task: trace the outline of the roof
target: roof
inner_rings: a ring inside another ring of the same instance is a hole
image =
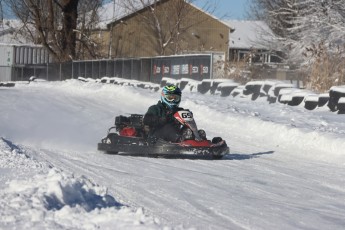
[[[135,0],[134,3],[134,9],[129,9],[128,5],[126,8],[126,2],[125,4],[123,0],[114,0],[104,5],[99,9],[100,21],[100,26],[102,29],[106,29],[108,24],[109,24],[118,20],[120,20],[130,15],[143,9],[148,6],[154,4],[155,0],[146,0],[144,6],[140,0]],[[207,12],[191,3],[188,3],[198,10],[199,10],[204,13],[228,27],[230,28],[229,24],[219,19]],[[157,2],[161,1],[162,0],[157,0]]]
[[[227,20],[223,22],[228,24],[232,30],[230,36],[230,40],[229,44],[230,48],[237,49],[265,49],[269,50],[272,43],[276,38],[272,31],[265,22],[261,21],[253,21],[247,20],[249,21],[239,20]]]
[[[30,42],[18,33],[16,33],[19,27],[20,28],[22,26],[22,22],[20,20],[12,19],[4,19],[0,25],[0,43],[9,44],[31,44],[31,42]]]
[[[134,9],[130,9],[129,7],[126,7],[126,2],[125,4],[123,0],[113,0],[108,3],[103,5],[99,10],[98,12],[100,16],[100,28],[105,29],[106,29],[108,24],[115,21],[125,17],[144,8],[143,4],[139,1],[134,1]],[[146,0],[147,4],[147,6],[153,4],[155,0]]]
[[[21,25],[21,24],[19,20],[4,19],[3,21],[0,21],[0,36],[2,36],[6,34],[11,33],[16,30],[14,29],[17,28]]]

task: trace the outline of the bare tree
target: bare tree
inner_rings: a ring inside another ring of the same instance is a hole
[[[320,0],[316,1],[296,0],[252,0],[251,11],[254,16],[258,19],[266,21],[272,30],[279,36],[285,39],[285,45],[298,47],[299,50],[305,50],[306,47],[323,42],[330,45],[345,43],[343,39],[345,32],[345,7],[344,0]]]
[[[94,11],[102,4],[102,0],[3,0],[12,10],[15,16],[23,23],[22,32],[31,38],[34,43],[43,45],[53,57],[56,61],[66,61],[75,59],[81,57],[79,52],[81,48],[88,50],[91,55],[94,54],[91,43],[86,39],[88,27],[87,24],[95,21],[96,16],[89,12]],[[77,42],[80,42],[79,46],[79,50],[77,50]]]
[[[319,0],[315,1],[301,0],[252,0],[252,14],[261,20],[265,20],[274,32],[283,38],[281,45],[282,49],[289,54],[289,60],[300,64],[307,73],[311,87],[320,90],[320,85],[339,84],[344,83],[344,71],[342,70],[345,56],[345,7],[344,0]]]
[[[291,33],[290,29],[295,27],[295,20],[298,14],[298,9],[295,3],[295,0],[253,0],[251,7],[251,14],[255,16],[257,19],[266,21],[270,27],[278,36],[285,37],[293,37],[292,33]]]
[[[78,59],[82,59],[97,58],[101,56],[100,51],[101,53],[100,47],[101,45],[97,38],[96,39],[94,35],[98,28],[98,24],[100,20],[99,18],[98,11],[99,7],[102,5],[102,1],[83,0],[79,2],[78,11],[78,23],[77,28],[75,31],[77,35],[76,39],[77,43],[76,58]]]
[[[0,0],[0,29],[3,25],[4,15],[3,4],[2,0]]]

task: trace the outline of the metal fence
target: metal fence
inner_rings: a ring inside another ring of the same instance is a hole
[[[202,54],[200,55],[183,55],[162,57],[144,58],[137,59],[133,58],[129,59],[122,59],[77,61],[62,63],[33,64],[27,65],[15,65],[11,67],[13,81],[28,80],[33,76],[51,81],[71,79],[80,77],[98,79],[96,78],[109,77],[117,77],[136,80],[154,82],[159,83],[163,77],[168,77],[178,79],[186,77],[198,80],[207,79],[212,77],[212,54]]]

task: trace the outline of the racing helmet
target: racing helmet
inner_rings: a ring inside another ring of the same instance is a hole
[[[171,109],[178,107],[181,100],[181,96],[182,94],[180,88],[174,85],[167,85],[163,87],[161,95],[161,102],[167,106]]]

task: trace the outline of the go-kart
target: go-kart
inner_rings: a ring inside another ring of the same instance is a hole
[[[214,159],[219,159],[221,158],[230,151],[225,141],[220,137],[215,137],[210,140],[206,139],[206,133],[202,130],[198,130],[192,112],[188,110],[182,110],[176,112],[173,116],[180,128],[184,130],[181,140],[177,142],[173,142],[167,141],[153,135],[148,134],[144,125],[143,124],[143,115],[137,114],[132,114],[129,116],[117,116],[115,119],[115,125],[109,129],[107,134],[98,145],[98,150],[112,154],[117,154],[121,153],[133,155],[156,156],[189,156],[193,155],[202,156],[208,156]]]

